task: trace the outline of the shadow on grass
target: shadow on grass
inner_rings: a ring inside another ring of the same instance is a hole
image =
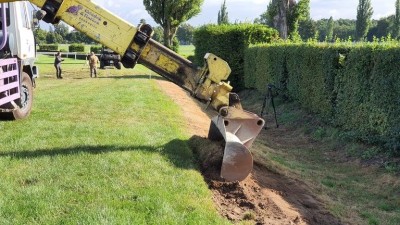
[[[71,65],[75,65],[79,66],[83,64],[83,65],[86,63],[82,62],[84,63],[69,62],[62,62],[62,65],[66,65],[67,64]],[[34,64],[41,65],[54,65],[54,62],[38,62]]]
[[[106,79],[104,78],[111,79],[109,78],[116,79],[147,79],[162,80],[166,80],[166,79],[160,76],[156,75],[123,75],[119,76],[99,76],[98,79]]]
[[[0,152],[0,158],[4,157],[8,157],[20,159],[32,159],[44,157],[54,157],[63,156],[76,155],[84,153],[91,154],[104,154],[116,152],[132,152],[139,151],[158,154],[165,156],[173,165],[179,168],[186,169],[193,169],[198,170],[194,157],[190,148],[187,141],[175,139],[165,145],[161,146],[131,145],[133,146],[115,145],[97,145],[99,146],[83,145],[75,146],[63,148],[47,149],[40,149],[31,151],[27,150],[16,151],[8,152]]]

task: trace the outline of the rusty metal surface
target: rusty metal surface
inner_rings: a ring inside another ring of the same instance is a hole
[[[237,137],[237,136],[227,131],[226,136],[226,143],[223,158],[221,170],[221,177],[228,181],[241,181],[245,179],[251,172],[253,167],[253,159],[252,155],[245,145],[243,145]]]
[[[253,142],[258,135],[264,125],[264,121],[254,113],[252,113],[231,107],[227,107],[227,116],[222,116],[220,115],[212,118],[212,127],[216,128],[219,132],[211,131],[215,137],[216,133],[218,133],[225,139],[225,147],[221,170],[221,177],[228,181],[242,181],[250,174],[253,166],[253,158],[251,153],[249,150]]]

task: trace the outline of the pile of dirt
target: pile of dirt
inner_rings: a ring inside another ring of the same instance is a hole
[[[184,91],[174,84],[167,81],[158,80],[161,89],[177,103],[181,107],[186,119],[186,125],[189,131],[193,136],[189,142],[191,146],[199,157],[201,167],[204,178],[213,194],[213,199],[220,214],[233,222],[248,221],[255,224],[318,224],[333,225],[342,224],[340,220],[331,215],[325,208],[323,203],[314,196],[303,182],[296,180],[290,179],[284,176],[273,172],[257,164],[254,166],[252,174],[242,182],[225,182],[219,176],[223,150],[223,143],[218,143],[212,142],[206,139],[210,123],[210,118],[215,115],[210,112],[204,110],[204,106],[200,104],[191,97]]]
[[[328,211],[324,209],[324,204],[311,193],[303,182],[290,179],[275,173],[260,165],[255,164],[251,175],[243,181],[239,182],[226,182],[219,176],[220,172],[220,166],[222,159],[222,154],[220,158],[216,157],[211,157],[211,161],[207,163],[207,158],[203,158],[199,157],[201,161],[201,171],[205,179],[213,193],[213,199],[220,214],[232,221],[237,222],[246,220],[250,221],[254,221],[254,224],[318,224],[333,225],[342,224],[340,220],[331,215]],[[221,149],[221,146],[206,139],[197,136],[193,136],[190,141],[191,146],[195,152],[206,152],[210,149]]]
[[[201,167],[201,171],[205,179],[213,193],[213,199],[220,214],[232,221],[237,222],[245,220],[252,221],[256,224],[307,224],[303,220],[300,214],[281,198],[279,194],[274,190],[264,188],[259,185],[254,173],[243,181],[239,182],[226,182],[219,176],[222,159],[222,153],[215,156],[210,156],[205,152],[222,152],[223,147],[222,143],[216,143],[212,142],[207,139],[197,136],[193,136],[189,142],[192,148],[199,157]],[[255,171],[262,171],[257,165]],[[260,175],[264,174],[261,172]]]

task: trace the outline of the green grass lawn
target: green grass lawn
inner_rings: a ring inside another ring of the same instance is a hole
[[[160,91],[154,80],[160,78],[139,64],[133,69],[115,69],[99,70],[99,78],[90,80],[88,68],[82,60],[66,59],[62,64],[64,80],[55,80],[55,70],[53,66],[53,57],[39,56],[37,64],[40,71],[40,77],[37,81],[33,111],[29,119],[12,122],[0,122],[0,171],[0,224],[168,224],[227,224],[217,213],[211,199],[211,194],[198,171],[194,157],[188,146],[188,137],[183,129],[183,117],[178,107]],[[287,139],[282,146],[269,143],[272,132],[280,132],[270,126],[265,138],[260,137],[252,150],[255,161],[280,174],[306,183],[314,193],[325,202],[328,210],[349,224],[381,224],[400,225],[400,193],[399,168],[386,164],[383,168],[368,162],[376,152],[376,148],[346,141],[346,134],[332,128],[319,126],[312,117],[290,104],[278,104],[278,121],[285,128],[280,136]],[[263,100],[263,95],[254,95],[253,101],[245,100],[244,108],[258,113]],[[194,48],[181,46],[180,53],[190,55]]]
[[[193,45],[180,45],[179,48],[179,54],[185,57],[187,57],[193,55],[194,55],[195,46]]]
[[[37,81],[33,110],[29,118],[22,121],[0,122],[1,135],[0,143],[0,224],[194,224],[224,224],[229,223],[219,216],[212,201],[211,194],[199,171],[187,142],[189,137],[185,132],[180,110],[170,99],[163,94],[153,79],[149,79],[152,73],[140,66],[134,70],[101,70],[98,79],[91,79],[83,61],[68,59],[63,63],[64,80],[55,79],[52,57],[40,56],[37,63],[42,74]]]

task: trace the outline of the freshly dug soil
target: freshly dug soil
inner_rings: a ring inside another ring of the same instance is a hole
[[[209,141],[207,137],[211,117],[217,114],[214,112],[205,111],[205,105],[199,103],[195,100],[179,87],[170,82],[162,80],[157,80],[162,90],[176,102],[181,108],[186,119],[185,123],[190,134],[193,135],[189,143],[198,156],[204,178],[213,194],[213,199],[220,214],[233,222],[248,221],[255,224],[273,224],[277,225],[292,224],[298,224],[333,225],[342,224],[340,220],[336,218],[326,210],[323,203],[312,194],[304,183],[298,180],[294,180],[273,172],[257,164],[255,164],[251,175],[242,182],[224,182],[219,176],[220,168],[223,152],[223,143],[217,143]]]

